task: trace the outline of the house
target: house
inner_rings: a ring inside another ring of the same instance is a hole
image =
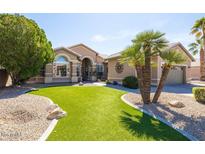
[[[191,62],[195,61],[194,57],[189,53],[181,43],[177,42],[178,43],[173,43],[169,44],[168,48],[171,49],[175,49],[185,55],[187,60],[183,64],[177,65],[169,72],[166,82],[166,84],[181,84],[185,83],[190,80],[191,80],[191,72],[190,68],[191,66]],[[115,81],[120,82],[127,76],[135,76],[137,75],[135,69],[127,64],[121,64],[119,61],[121,55],[121,52],[116,53],[111,55],[107,58],[108,62],[108,80],[111,81]],[[161,76],[162,70],[161,65],[162,67],[163,61],[159,56],[151,57],[154,64],[151,69],[151,77],[152,85],[157,85],[159,82]]]
[[[87,46],[83,44],[78,44],[68,47],[59,47],[54,49],[56,56],[54,62],[46,65],[42,70],[38,76],[29,79],[28,83],[48,83],[69,82],[92,81],[103,80],[116,81],[120,83],[125,77],[130,76],[136,76],[136,72],[134,68],[129,66],[126,64],[121,64],[119,61],[122,52],[115,53],[107,57],[100,54],[94,50]],[[191,65],[195,60],[192,55],[188,52],[182,44],[178,42],[179,43],[171,43],[168,48],[175,49],[185,55],[187,59],[185,63],[177,65],[169,72],[166,84],[182,84],[192,79],[196,79],[199,73],[199,66],[195,67]],[[152,71],[151,75],[152,81],[152,85],[157,85],[159,82],[162,70],[163,60],[158,56],[154,56],[156,57],[152,57],[152,61],[156,64],[152,66]],[[0,67],[0,85],[1,87],[5,85],[5,81],[8,77],[8,75],[4,69]]]
[[[56,56],[54,62],[46,65],[45,67],[38,76],[32,78],[27,82],[32,83],[47,83],[66,82],[70,82],[89,81],[97,81],[98,79],[102,80],[104,79],[105,80],[107,76],[107,65],[105,61],[104,56],[99,54],[99,53],[87,46],[83,44],[79,44],[68,47],[59,47],[54,49]]]
[[[192,70],[190,70],[191,74],[192,80],[200,80],[200,60],[199,59],[195,59],[197,60],[191,63],[191,65],[190,69]]]

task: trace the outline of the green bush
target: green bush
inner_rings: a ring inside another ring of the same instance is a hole
[[[138,81],[136,77],[132,76],[129,76],[125,77],[122,81],[122,85],[125,87],[133,89],[137,89],[138,87]]]
[[[195,87],[192,89],[192,93],[193,93],[196,100],[197,101],[201,103],[205,103],[205,87]]]
[[[106,84],[110,84],[112,83],[108,80],[106,80]]]

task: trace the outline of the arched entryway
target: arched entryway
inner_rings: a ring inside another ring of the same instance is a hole
[[[82,80],[85,81],[91,81],[92,75],[92,63],[90,59],[88,58],[84,58],[82,61],[82,69],[81,67],[82,75]]]

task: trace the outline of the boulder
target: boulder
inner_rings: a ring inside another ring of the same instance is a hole
[[[56,108],[52,111],[51,111],[47,117],[48,120],[59,119],[64,117],[68,114],[60,108],[58,108],[60,107]]]
[[[29,90],[34,91],[38,91],[40,89],[36,88],[32,88]]]
[[[173,100],[169,102],[169,105],[173,107],[180,108],[186,107],[185,106],[182,102],[175,100]]]
[[[57,104],[53,104],[49,105],[46,109],[46,111],[50,113],[51,112],[55,109],[59,107]]]

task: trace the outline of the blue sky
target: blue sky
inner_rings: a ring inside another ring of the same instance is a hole
[[[195,20],[205,16],[205,14],[141,14],[136,14],[23,14],[27,17],[35,20],[39,25],[39,26],[45,30],[47,37],[52,43],[54,47],[65,46],[65,47],[80,43],[84,43],[98,52],[104,54],[108,55],[122,50],[131,43],[131,41],[138,32],[151,29],[160,31],[166,33],[166,38],[171,42],[177,42],[179,41],[187,47],[188,44],[194,41],[194,36],[190,36],[190,30]]]

